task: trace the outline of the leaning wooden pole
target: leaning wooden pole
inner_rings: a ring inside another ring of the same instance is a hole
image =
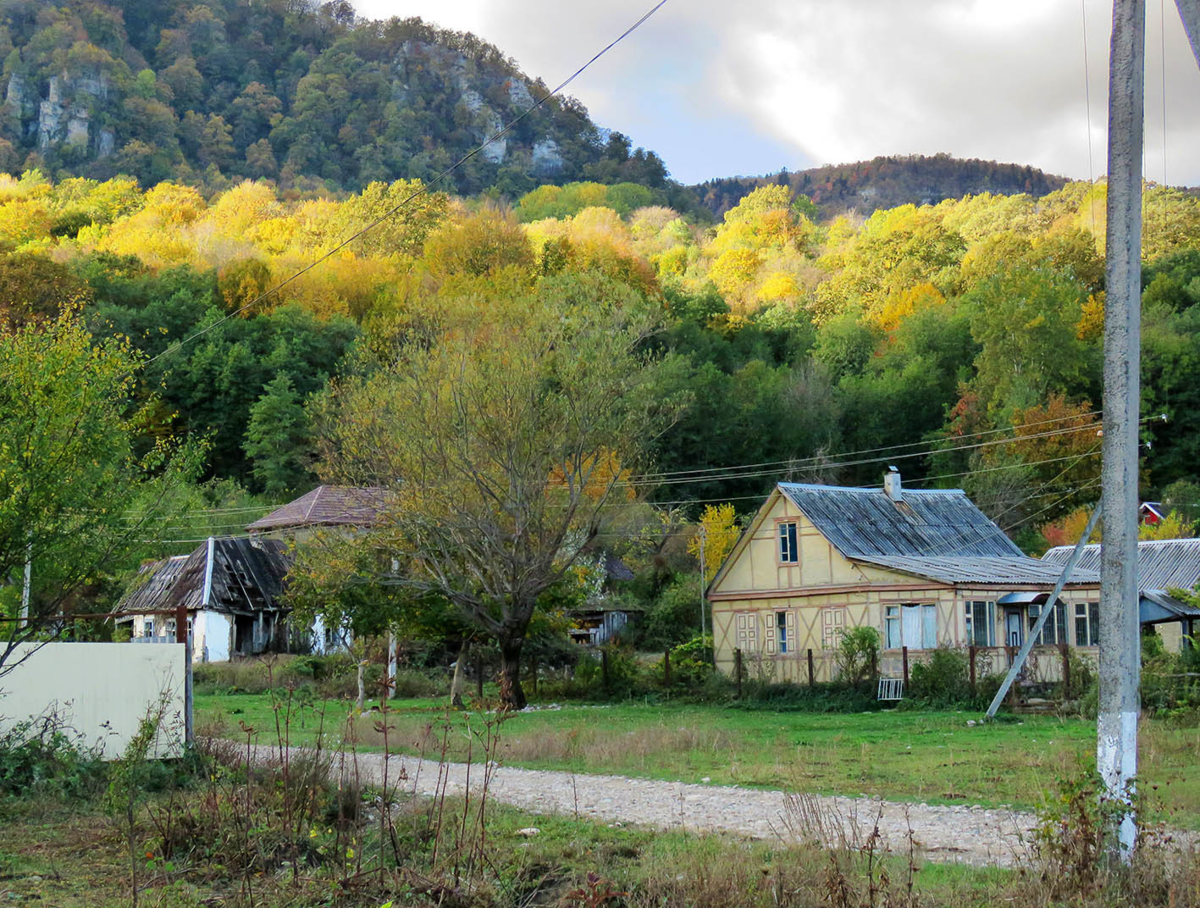
[[[1136,772],[1140,669],[1140,630],[1137,581],[1138,555],[1137,545],[1141,258],[1142,154],[1144,119],[1144,68],[1145,0],[1115,0],[1110,54],[1103,419],[1102,466],[1102,498],[1105,522],[1101,553],[1101,587],[1099,615],[1099,697],[1097,765],[1110,800],[1130,805],[1119,821],[1118,840],[1122,856],[1128,859],[1136,843],[1136,824],[1130,796]]]

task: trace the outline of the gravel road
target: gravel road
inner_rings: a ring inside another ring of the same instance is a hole
[[[892,851],[907,852],[910,828],[916,852],[931,861],[1008,866],[1027,856],[1034,816],[1003,809],[894,803],[876,799],[802,795],[789,797],[784,792],[705,784],[689,784],[612,776],[502,767],[494,767],[488,795],[491,799],[537,814],[558,814],[603,821],[612,825],[634,825],[708,833],[727,833],[762,839],[819,838],[827,844],[861,844],[875,826]],[[439,789],[439,764],[395,754],[389,758],[389,785],[403,768],[406,779],[399,786],[418,795],[432,795]],[[467,788],[468,764],[448,763],[441,770],[448,794],[462,794]],[[383,754],[358,754],[361,779],[377,784],[382,781]],[[469,767],[471,790],[476,791],[485,767],[478,763]],[[275,756],[274,749],[260,748],[259,757]]]

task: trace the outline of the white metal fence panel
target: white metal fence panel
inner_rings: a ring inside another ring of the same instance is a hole
[[[107,760],[123,754],[143,719],[163,701],[163,721],[151,755],[160,758],[176,756],[181,752],[188,722],[186,645],[178,643],[131,647],[118,644],[61,642],[41,645],[26,644],[18,647],[5,664],[16,666],[0,677],[0,730],[9,730],[19,723],[53,714],[84,747],[99,747]]]

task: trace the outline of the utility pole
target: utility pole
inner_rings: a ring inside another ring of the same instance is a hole
[[[700,586],[700,610],[702,637],[706,636],[706,614],[707,610],[706,591],[706,566],[704,549],[706,536],[706,527],[701,523],[699,535]]]
[[[1109,125],[1107,210],[1102,467],[1102,499],[1105,523],[1101,552],[1101,586],[1099,616],[1099,697],[1097,765],[1110,800],[1128,804],[1137,767],[1140,665],[1140,624],[1138,610],[1138,436],[1140,345],[1142,155],[1144,120],[1144,68],[1145,0],[1114,0],[1109,79]],[[1120,819],[1118,834],[1121,857],[1128,861],[1137,841],[1132,804]]]

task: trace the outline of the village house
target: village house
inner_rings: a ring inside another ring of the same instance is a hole
[[[316,534],[323,531],[350,533],[369,529],[378,523],[386,503],[386,493],[383,489],[322,485],[269,513],[245,527],[254,539],[275,539],[290,546],[311,541]],[[323,618],[319,614],[315,619],[308,645],[312,652],[320,654],[347,649],[352,639],[348,629],[327,627]]]
[[[1058,565],[1027,556],[959,490],[905,489],[894,467],[879,489],[779,483],[734,546],[709,588],[717,666],[732,673],[736,650],[740,650],[748,672],[770,680],[808,682],[810,651],[814,681],[836,679],[836,654],[843,631],[865,624],[878,630],[882,649],[880,671],[884,677],[900,677],[903,654],[920,661],[938,646],[977,646],[981,671],[1004,670],[1043,610],[1061,569]],[[1094,569],[1079,569],[1065,588],[1052,619],[1045,625],[1027,673],[1040,679],[1055,680],[1059,671],[1058,644],[1066,643],[1094,653],[1097,640],[1096,613],[1099,577]]]
[[[281,538],[290,541],[302,540],[322,529],[336,529],[346,531],[369,528],[377,523],[385,506],[386,492],[382,489],[320,485],[311,491],[271,512],[245,527],[251,535]]]
[[[211,537],[190,554],[171,557],[145,565],[118,604],[117,626],[127,626],[134,640],[176,637],[175,619],[154,612],[186,607],[194,662],[215,662],[287,649],[287,611],[281,602],[285,578],[291,563],[286,546],[278,540]]]

